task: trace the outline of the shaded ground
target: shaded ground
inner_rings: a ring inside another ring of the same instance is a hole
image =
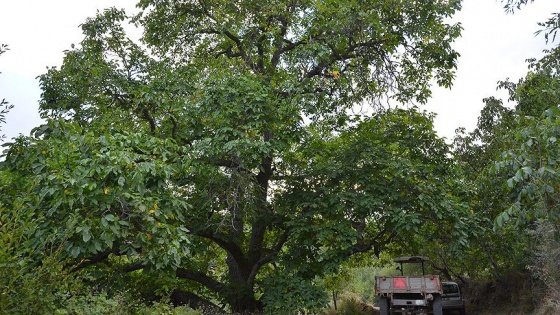
[[[475,283],[471,283],[470,286],[463,289],[466,305],[467,314],[472,315],[527,315],[533,313],[536,307],[535,288],[534,282],[529,274],[517,273],[502,277],[498,282]]]

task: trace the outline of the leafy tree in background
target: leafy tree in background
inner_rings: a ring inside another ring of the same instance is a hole
[[[559,226],[558,205],[560,200],[559,189],[559,152],[557,142],[560,131],[560,113],[559,109],[560,93],[557,68],[541,68],[542,62],[533,66],[537,71],[531,72],[517,84],[509,84],[512,97],[517,103],[515,125],[510,132],[510,146],[495,163],[495,172],[509,175],[505,180],[511,198],[495,219],[496,231],[510,230],[522,232],[514,240],[525,239],[527,249],[525,255],[518,255],[518,259],[523,261],[534,277],[541,280],[540,285],[545,290],[538,295],[547,312],[557,313],[560,294],[555,285],[560,279],[558,272],[558,236],[560,232]],[[547,55],[544,63],[550,66],[551,55]]]
[[[472,213],[468,221],[472,223],[468,240],[469,246],[463,251],[450,256],[442,262],[456,270],[466,270],[464,274],[476,278],[484,274],[490,265],[495,278],[500,279],[507,270],[522,268],[531,263],[533,236],[525,230],[535,224],[535,219],[543,217],[543,212],[535,207],[534,198],[541,199],[534,191],[551,189],[549,184],[541,179],[533,178],[533,186],[520,184],[531,177],[527,172],[543,173],[542,162],[549,159],[552,164],[555,160],[553,150],[545,150],[539,146],[548,142],[554,131],[550,108],[558,105],[558,85],[557,81],[558,47],[546,51],[545,57],[539,61],[531,60],[529,74],[517,84],[507,81],[499,83],[498,87],[507,90],[510,96],[509,101],[517,103],[514,108],[506,107],[501,100],[491,97],[484,100],[485,105],[480,115],[476,130],[466,134],[465,129],[459,129],[454,142],[454,155],[461,170],[461,176],[467,185],[467,189],[460,193],[461,199],[469,203]],[[544,33],[546,40],[553,40],[557,29],[557,13],[548,22],[538,24],[544,28],[537,33]],[[512,13],[530,1],[521,1],[509,0],[504,2],[506,11]],[[536,132],[534,122],[542,122],[542,120],[550,122],[541,124],[552,129],[547,132]],[[528,161],[520,162],[529,155],[533,163],[531,167]],[[506,221],[518,223],[516,225],[505,224]],[[534,162],[541,164],[538,168]],[[462,256],[461,260],[453,259]],[[550,143],[546,148],[554,146]],[[534,143],[535,147],[528,149]]]
[[[448,185],[454,178],[446,144],[436,136],[430,118],[414,110],[384,110],[369,117],[354,112],[357,106],[374,107],[392,98],[402,102],[427,100],[431,78],[443,86],[450,86],[458,54],[449,45],[460,33],[460,26],[443,22],[459,8],[459,1],[430,1],[414,2],[387,0],[383,1],[282,1],[200,2],[140,1],[141,12],[133,21],[144,29],[142,46],[127,38],[121,23],[127,19],[124,12],[110,8],[82,25],[85,36],[80,47],[67,52],[61,69],[51,68],[41,79],[42,88],[41,113],[49,122],[35,130],[35,138],[20,138],[11,145],[3,168],[28,185],[36,199],[27,202],[39,221],[35,239],[46,233],[64,238],[67,260],[79,263],[72,270],[105,270],[172,276],[176,280],[169,286],[176,301],[209,306],[216,300],[239,312],[266,308],[270,312],[289,312],[320,307],[325,293],[314,285],[315,277],[336,271],[338,264],[354,254],[371,250],[378,252],[399,235],[416,232],[424,224],[437,224],[460,216]]]
[[[509,206],[514,198],[514,192],[510,192],[506,184],[507,179],[512,175],[511,170],[503,169],[497,173],[493,168],[495,162],[501,158],[503,152],[509,149],[513,145],[511,130],[515,128],[515,122],[516,112],[503,104],[501,100],[492,97],[484,99],[485,105],[481,112],[476,128],[471,133],[466,133],[464,129],[459,129],[454,140],[454,156],[461,171],[460,176],[465,181],[467,189],[461,195],[461,199],[468,203],[472,213],[469,219],[471,226],[471,232],[468,238],[468,247],[462,254],[462,259],[458,262],[450,257],[449,262],[457,269],[465,271],[465,275],[475,279],[487,275],[487,270],[492,270],[491,275],[496,279],[500,279],[506,271],[523,264],[524,260],[518,258],[527,256],[522,250],[525,246],[527,240],[521,236],[516,228],[494,230],[494,220],[501,212]]]
[[[509,168],[515,173],[507,181],[508,186],[514,190],[516,198],[512,206],[498,216],[496,223],[501,227],[505,221],[514,218],[517,224],[523,224],[532,222],[536,219],[545,219],[554,224],[558,224],[557,209],[558,198],[557,173],[558,155],[556,141],[558,134],[558,108],[560,101],[559,67],[560,63],[560,46],[556,44],[551,50],[545,50],[545,55],[541,60],[531,59],[530,70],[527,76],[516,84],[509,82],[503,82],[502,86],[509,90],[510,100],[517,103],[515,110],[516,114],[515,126],[512,131],[515,139],[497,165],[497,169]],[[557,32],[560,27],[560,14],[555,12],[548,21],[538,24],[543,28],[536,33],[543,33],[547,42],[554,42]],[[505,8],[513,12],[514,6],[518,9],[529,1],[508,1]]]
[[[555,44],[553,48],[545,51],[545,55],[541,60],[532,59],[530,66],[531,70],[526,77],[517,84],[509,82],[504,83],[511,95],[511,100],[517,102],[518,117],[516,121],[518,127],[514,130],[515,144],[504,155],[503,159],[497,164],[497,168],[511,168],[515,174],[508,179],[508,186],[516,191],[516,199],[509,208],[497,217],[497,224],[501,226],[511,219],[519,225],[524,225],[539,219],[547,220],[556,229],[560,219],[558,215],[558,161],[560,157],[557,148],[556,140],[559,134],[558,125],[559,120],[560,86],[559,79],[560,71],[560,45]],[[535,34],[543,33],[547,43],[555,41],[557,32],[560,27],[560,13],[553,13],[551,18],[538,24],[543,28]],[[517,3],[517,9],[526,2]]]
[[[512,170],[512,175],[507,181],[508,186],[515,192],[515,198],[510,207],[497,217],[497,224],[501,226],[507,221],[511,219],[518,225],[524,225],[538,219],[545,219],[556,225],[559,221],[558,212],[558,170],[558,162],[560,158],[558,147],[556,142],[560,132],[559,125],[560,84],[558,76],[549,72],[542,71],[535,73],[529,73],[527,77],[519,83],[511,86],[513,97],[518,103],[517,108],[519,115],[516,120],[517,127],[514,131],[514,143],[504,154],[502,159],[496,165],[497,169],[507,168]]]
[[[528,227],[526,234],[532,237],[534,251],[529,256],[531,260],[528,266],[534,276],[542,281],[545,291],[542,301],[548,312],[558,312],[558,303],[560,296],[557,285],[560,280],[558,272],[558,239],[560,218],[558,214],[560,198],[559,191],[559,164],[560,158],[557,140],[560,135],[560,84],[559,80],[560,60],[560,45],[554,44],[553,48],[545,51],[545,56],[539,60],[533,59],[530,66],[531,71],[517,84],[507,83],[512,100],[518,103],[517,108],[521,114],[516,119],[516,128],[512,129],[513,144],[496,163],[496,170],[509,169],[512,173],[507,182],[515,197],[508,207],[496,219],[496,225],[500,227]],[[560,24],[560,13],[554,13],[547,21],[539,23],[542,28],[537,34],[543,33],[547,43],[555,41]]]

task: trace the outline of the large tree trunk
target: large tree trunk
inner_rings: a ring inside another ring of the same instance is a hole
[[[262,311],[263,306],[261,302],[255,299],[253,289],[252,287],[245,285],[241,287],[236,287],[232,292],[233,294],[230,298],[229,304],[231,308],[234,313],[247,314],[252,314],[256,312]]]
[[[255,300],[254,287],[252,279],[249,279],[251,270],[246,270],[250,266],[242,266],[246,268],[241,268],[232,256],[228,254],[226,261],[228,266],[229,271],[230,285],[229,292],[227,297],[228,303],[232,309],[233,312],[242,314],[247,313],[251,313],[262,310],[262,302]]]
[[[247,223],[251,224],[251,234],[247,250],[241,259],[228,252],[226,260],[228,268],[230,284],[230,289],[227,298],[229,304],[233,312],[243,314],[257,311],[261,311],[263,307],[261,301],[255,299],[254,284],[254,271],[259,269],[262,256],[262,249],[264,236],[267,226],[262,217],[267,211],[267,202],[268,184],[272,171],[271,169],[272,159],[268,157],[264,157],[262,166],[263,171],[259,172],[257,179],[259,190],[257,196],[256,205],[259,210],[251,222],[245,222],[243,217],[236,214],[234,209],[230,210],[234,218],[232,229],[230,236],[241,249],[245,235],[243,235],[244,225]],[[270,135],[266,134],[264,141],[269,141]]]

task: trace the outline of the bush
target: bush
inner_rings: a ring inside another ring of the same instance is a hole
[[[35,229],[37,223],[32,214],[26,213],[24,203],[16,199],[8,208],[0,203],[0,314],[51,314],[65,299],[65,292],[75,291],[79,286],[79,281],[71,279],[63,265],[57,258],[61,248],[48,243],[48,237],[44,237],[44,243],[35,247],[28,242],[29,236]]]
[[[539,221],[533,233],[536,245],[535,248],[535,258],[532,265],[526,267],[531,271],[533,276],[541,281],[544,288],[543,293],[536,297],[540,300],[536,301],[540,308],[535,314],[560,314],[560,232],[557,226],[547,221]]]
[[[132,314],[129,310],[124,300],[119,297],[113,298],[108,298],[104,293],[99,295],[76,296],[68,299],[65,306],[57,310],[54,314],[57,315],[90,315],[113,314]]]
[[[191,309],[185,306],[178,307],[174,307],[168,304],[162,303],[155,303],[151,305],[145,305],[137,301],[128,299],[123,295],[118,295],[110,298],[104,293],[99,294],[93,294],[82,296],[76,296],[68,299],[64,307],[56,310],[55,315],[103,315],[108,314],[131,315],[203,315],[199,312]]]
[[[65,265],[60,259],[63,246],[50,243],[50,236],[43,236],[41,244],[30,244],[30,237],[34,232],[39,221],[36,214],[28,213],[25,203],[16,197],[8,206],[0,202],[0,314],[26,315],[30,314],[39,315],[103,315],[107,314],[138,315],[200,315],[202,314],[187,307],[176,307],[163,303],[148,305],[141,303],[138,298],[130,294],[116,294],[109,297],[106,293],[96,294],[93,289],[84,285],[81,277],[78,273],[69,274],[70,265]]]
[[[345,295],[338,304],[336,310],[332,307],[328,309],[323,312],[324,315],[369,315],[376,314],[376,310],[372,306],[361,301],[358,297],[349,295]]]
[[[59,263],[51,258],[45,258],[39,266],[32,267],[24,265],[28,262],[24,258],[20,264],[14,261],[6,260],[1,261],[0,274],[0,314],[51,314],[60,304],[65,299],[64,292],[68,292],[72,286],[79,285],[68,277]]]

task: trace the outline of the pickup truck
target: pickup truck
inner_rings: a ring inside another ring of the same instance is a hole
[[[438,315],[443,315],[442,303],[443,287],[438,275],[425,275],[424,262],[428,261],[428,257],[416,256],[394,258],[394,262],[400,263],[401,276],[376,276],[376,294],[379,298],[380,315],[400,314],[401,315],[425,315],[429,314]],[[403,273],[403,263],[422,263],[422,275],[417,275],[405,276]]]

